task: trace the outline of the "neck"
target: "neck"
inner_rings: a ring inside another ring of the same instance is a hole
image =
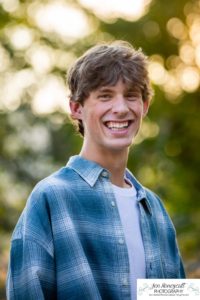
[[[81,149],[80,156],[81,156],[89,160],[93,161],[97,163],[110,172],[111,176],[111,182],[116,185],[120,187],[128,187],[128,185],[124,180],[124,175],[127,163],[129,148],[118,151],[109,151],[104,149],[101,151],[96,152],[91,149],[87,152],[83,145],[82,151]]]

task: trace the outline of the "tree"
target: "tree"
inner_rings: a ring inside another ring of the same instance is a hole
[[[155,93],[149,115],[145,120],[136,144],[131,150],[129,167],[142,182],[162,197],[176,225],[179,241],[189,276],[199,277],[199,251],[200,241],[198,232],[200,228],[199,190],[199,169],[200,165],[199,150],[199,89],[200,77],[199,73],[200,63],[200,10],[199,1],[174,1],[169,3],[162,0],[148,1],[143,16],[136,20],[129,15],[103,15],[83,5],[83,1],[72,1],[58,2],[50,1],[1,0],[0,5],[0,91],[1,95],[0,110],[0,229],[1,233],[0,266],[3,271],[0,276],[1,300],[5,297],[3,287],[5,279],[10,235],[23,208],[29,193],[37,181],[63,165],[69,156],[79,151],[81,144],[81,138],[73,133],[73,128],[66,113],[67,103],[67,90],[65,86],[65,71],[74,59],[89,47],[102,40],[126,39],[137,48],[141,47],[150,58],[149,71]],[[72,23],[64,25],[67,19]],[[76,28],[77,23],[82,24]]]

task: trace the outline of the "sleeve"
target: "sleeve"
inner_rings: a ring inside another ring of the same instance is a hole
[[[161,199],[154,193],[146,188],[148,194],[148,198],[151,202],[151,206],[153,209],[154,215],[154,219],[156,226],[157,231],[159,240],[159,246],[161,250],[162,260],[164,262],[165,278],[186,278],[185,269],[184,271],[184,266],[180,252],[177,239],[176,230],[172,221]]]
[[[31,194],[14,230],[12,237],[11,244],[9,265],[8,269],[6,291],[8,300],[31,300],[56,299],[56,280],[55,259],[53,239],[51,224],[51,220],[48,201],[51,195],[47,188],[39,185],[35,188]]]
[[[42,246],[35,242],[27,239],[24,243],[22,239],[17,239],[12,242],[11,246],[10,255],[10,261],[8,270],[6,290],[8,300],[24,300],[22,299],[31,300],[56,299],[56,286],[54,262],[53,258]]]
[[[185,279],[186,277],[186,275],[183,263],[181,256],[180,259],[180,278]]]

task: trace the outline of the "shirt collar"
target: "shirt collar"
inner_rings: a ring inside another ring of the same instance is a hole
[[[70,158],[67,164],[67,166],[74,170],[76,172],[92,187],[93,187],[102,171],[105,170],[105,169],[98,164],[92,161],[85,159],[82,157],[78,155],[75,155]]]
[[[137,201],[140,202],[140,201],[145,203],[146,208],[150,214],[152,215],[152,211],[151,204],[147,195],[147,191],[139,182],[134,176],[127,168],[126,171],[126,176],[133,184],[136,189],[137,193]]]
[[[67,167],[69,167],[75,171],[77,173],[92,187],[94,186],[100,175],[101,174],[105,176],[103,177],[109,177],[109,172],[98,164],[96,162],[88,160],[78,155],[75,155],[70,158],[67,164]],[[136,179],[131,172],[127,169],[126,170],[126,177],[132,182],[136,189],[137,193],[137,201],[145,201],[146,207],[149,213],[152,214],[152,210],[150,202],[148,199],[146,190]],[[107,176],[104,175],[107,174]]]

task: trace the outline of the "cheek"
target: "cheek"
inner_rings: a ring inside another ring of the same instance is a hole
[[[103,110],[101,106],[97,104],[87,109],[85,112],[84,118],[88,121],[86,122],[93,122],[97,123],[102,117],[105,111],[105,109]]]
[[[94,132],[96,131],[97,123],[97,119],[95,115],[92,111],[90,113],[89,109],[83,116],[83,124],[85,128],[88,132]]]
[[[143,105],[141,104],[137,105],[139,104],[134,104],[136,105],[132,105],[130,109],[134,114],[138,117],[142,116],[144,111],[143,109]]]
[[[145,111],[144,103],[142,101],[139,106],[138,104],[138,108],[137,111],[138,109],[138,114],[142,116],[143,116],[143,115]]]

